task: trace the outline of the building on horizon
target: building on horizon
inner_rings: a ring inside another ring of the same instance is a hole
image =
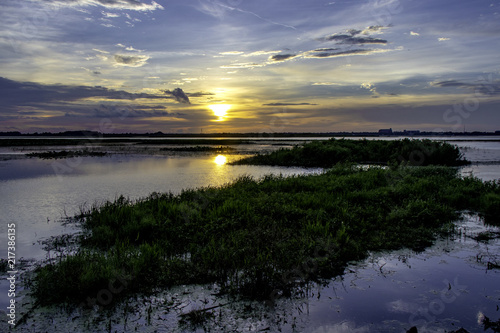
[[[390,129],[380,129],[378,132],[379,135],[393,135],[393,133],[392,128],[388,128]]]

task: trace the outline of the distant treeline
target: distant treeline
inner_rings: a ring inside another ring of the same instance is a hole
[[[240,133],[165,133],[161,132],[147,133],[102,133],[95,131],[67,131],[55,133],[46,132],[40,133],[22,133],[18,131],[4,132],[0,132],[0,137],[5,136],[24,137],[22,136],[37,137],[76,137],[99,138],[134,137],[225,137],[250,137],[254,138],[261,137],[265,138],[280,137],[358,137],[362,136],[375,137],[382,136],[377,132],[283,132],[277,133],[273,132],[269,133],[254,132]],[[500,135],[500,131],[490,132],[481,132],[477,131],[471,132],[420,132],[417,134],[411,134],[403,132],[394,131],[392,136],[491,136]]]

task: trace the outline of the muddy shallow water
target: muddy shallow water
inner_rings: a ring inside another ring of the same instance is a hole
[[[499,228],[487,226],[476,216],[465,215],[463,221],[457,221],[457,235],[437,241],[435,245],[420,253],[404,250],[387,253],[372,253],[365,261],[350,264],[344,275],[320,285],[309,284],[293,299],[276,299],[274,304],[231,299],[218,295],[214,285],[182,286],[167,290],[159,290],[152,296],[137,295],[110,311],[105,305],[108,299],[121,291],[118,287],[131,281],[131,277],[117,275],[117,285],[90,298],[100,298],[93,310],[74,310],[69,312],[58,307],[38,308],[21,283],[17,283],[17,317],[27,319],[15,330],[22,332],[136,332],[240,332],[244,331],[299,332],[404,332],[414,325],[421,332],[444,332],[464,328],[471,332],[484,332],[484,317],[495,321],[500,319],[500,270],[494,266],[500,264]],[[228,165],[215,154],[140,154],[121,151],[105,157],[82,157],[75,159],[45,160],[24,158],[23,153],[4,149],[1,153],[10,158],[0,158],[0,237],[6,240],[7,224],[15,222],[17,233],[16,255],[18,260],[22,257],[26,266],[18,265],[20,270],[29,270],[33,263],[55,255],[44,249],[43,241],[53,236],[79,231],[76,226],[63,224],[61,217],[74,215],[87,205],[113,199],[122,194],[133,199],[144,197],[154,191],[179,193],[184,188],[224,184],[244,174],[258,177],[271,173],[279,174],[318,173],[320,169],[284,168]],[[500,142],[461,141],[456,143],[474,164],[461,169],[462,174],[472,174],[484,180],[500,179]],[[4,274],[0,282],[0,311],[6,309],[8,284]],[[254,147],[246,147],[239,152],[244,154],[251,149],[272,150],[282,146],[267,142]],[[6,315],[1,313],[1,331],[7,328]],[[186,316],[191,310],[204,310],[198,317]],[[293,274],[305,274],[309,267],[299,267]],[[226,162],[242,155],[226,155]]]

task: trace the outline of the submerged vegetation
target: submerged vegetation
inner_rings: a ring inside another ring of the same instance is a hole
[[[483,182],[475,178],[458,176],[457,169],[439,166],[384,168],[377,167],[361,168],[351,164],[340,164],[319,175],[284,177],[268,176],[260,180],[243,177],[228,185],[183,191],[180,195],[152,193],[148,198],[133,202],[123,197],[83,211],[80,217],[83,230],[78,251],[38,268],[32,291],[42,305],[64,302],[80,304],[109,290],[120,290],[116,297],[136,292],[147,292],[180,284],[215,283],[226,293],[270,300],[293,294],[297,287],[309,281],[319,281],[341,274],[348,263],[366,257],[369,251],[390,250],[405,247],[420,250],[431,244],[438,233],[449,229],[463,210],[477,212],[492,223],[497,222],[500,203],[500,182]]]
[[[447,143],[429,140],[412,140],[408,139],[387,141],[379,140],[365,140],[331,139],[322,141],[313,141],[300,146],[296,146],[292,149],[283,148],[268,154],[260,154],[237,161],[232,164],[247,164],[292,166],[329,168],[340,162],[350,162],[366,164],[386,164],[393,165],[402,163],[415,166],[437,165],[456,166],[467,164],[457,147]]]
[[[232,147],[226,146],[211,147],[209,146],[195,146],[193,147],[187,146],[183,147],[167,148],[162,148],[159,150],[163,151],[184,152],[209,152],[224,153],[228,153],[233,152],[237,149]]]
[[[84,156],[97,157],[107,156],[107,152],[90,151],[84,148],[84,150],[72,151],[65,151],[67,150],[57,151],[35,152],[26,154],[26,156],[44,159],[59,159],[63,158],[82,157]]]

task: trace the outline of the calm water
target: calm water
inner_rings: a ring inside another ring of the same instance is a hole
[[[460,237],[440,241],[430,249],[418,254],[407,251],[384,254],[373,254],[365,261],[351,265],[343,277],[332,281],[326,286],[311,286],[300,300],[280,300],[271,314],[262,304],[240,302],[218,309],[222,319],[211,324],[212,331],[256,331],[269,327],[273,332],[279,328],[286,332],[293,332],[293,327],[302,332],[403,332],[416,324],[422,333],[456,329],[463,326],[470,331],[483,331],[477,323],[478,314],[482,313],[494,320],[500,319],[500,311],[496,310],[500,303],[499,270],[487,270],[487,260],[500,262],[500,247],[498,239],[483,244],[470,238],[481,231],[495,228],[483,226],[478,218],[471,216],[458,223],[463,233]],[[242,175],[248,175],[258,178],[269,173],[285,175],[322,172],[318,169],[287,168],[252,166],[231,166],[224,163],[243,156],[239,155],[181,154],[159,155],[154,146],[133,148],[101,148],[116,152],[106,157],[88,157],[54,160],[29,159],[22,156],[36,147],[23,151],[4,148],[0,152],[0,242],[6,251],[6,225],[15,222],[17,233],[16,258],[43,260],[50,256],[40,243],[51,236],[74,232],[74,226],[64,226],[60,219],[78,213],[81,208],[123,195],[132,199],[142,198],[153,192],[179,192],[187,188],[223,185]],[[146,299],[142,301],[154,305],[153,318],[149,325],[144,319],[146,307],[138,305],[128,322],[115,314],[113,329],[119,331],[194,331],[178,327],[178,314],[193,308],[201,308],[225,302],[211,295],[210,286],[186,286],[158,294],[158,299]],[[500,142],[485,137],[473,140],[451,139],[450,143],[457,144],[467,158],[476,163],[461,170],[463,174],[472,174],[485,180],[500,179]],[[32,315],[28,321],[38,331],[81,331],[91,318],[95,319],[97,331],[105,330],[106,324],[100,311],[85,316],[75,313],[70,315],[44,308]],[[311,138],[288,140],[262,140],[253,145],[241,145],[237,147],[242,154],[257,151],[268,151],[310,140]],[[4,278],[0,282],[0,310],[6,306],[7,283]],[[173,310],[164,305],[166,299],[177,307]],[[29,296],[25,302],[29,308]]]

